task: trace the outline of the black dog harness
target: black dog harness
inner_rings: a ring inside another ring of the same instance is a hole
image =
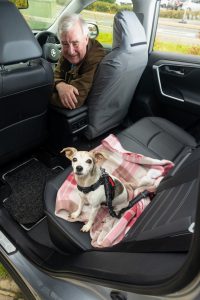
[[[77,185],[78,190],[84,193],[85,194],[86,194],[92,191],[95,191],[99,186],[104,184],[104,181],[102,176],[101,176],[98,181],[90,186],[86,187],[83,187],[79,185]]]
[[[146,190],[142,192],[134,198],[129,202],[128,206],[120,210],[118,214],[115,212],[112,203],[113,200],[115,195],[115,183],[114,181],[105,170],[106,169],[101,168],[101,173],[102,173],[98,181],[94,184],[88,187],[83,187],[79,185],[77,185],[78,190],[86,194],[92,191],[95,191],[100,185],[104,185],[104,187],[106,198],[106,203],[108,207],[110,215],[113,217],[120,218],[124,212],[130,208],[142,199],[145,198],[151,194],[151,195],[153,194]]]

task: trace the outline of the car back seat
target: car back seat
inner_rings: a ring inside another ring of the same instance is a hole
[[[132,228],[131,228],[121,244],[115,246],[115,251],[118,250],[129,251],[133,250],[136,252],[140,251],[147,252],[183,252],[188,251],[190,246],[194,228],[197,203],[199,198],[200,170],[200,148],[197,148],[173,176],[168,176],[159,186],[155,196],[152,201],[147,207],[141,216]]]
[[[153,158],[163,159],[164,158],[173,161],[176,165],[180,162],[195,148],[197,144],[195,140],[191,135],[184,131],[179,127],[167,120],[162,118],[156,117],[147,117],[140,120],[128,128],[121,132],[118,136],[119,139],[126,149],[130,151],[140,153],[144,155],[149,156]]]
[[[118,137],[122,145],[125,149],[158,159],[169,159],[175,162],[175,167],[165,180],[161,181],[157,194],[144,212],[124,239],[119,245],[112,247],[112,252],[115,248],[117,252],[121,246],[125,252],[136,248],[136,241],[147,241],[158,240],[167,236],[175,236],[178,234],[187,232],[195,217],[195,205],[198,198],[199,170],[200,151],[194,138],[183,130],[165,119],[154,117],[142,119],[127,129],[121,132]],[[53,242],[60,248],[67,252],[78,252],[92,249],[89,234],[80,232],[81,223],[70,223],[54,215],[56,195],[58,190],[68,174],[73,170],[69,167],[56,177],[47,183],[44,196],[45,202],[45,209],[49,226],[49,231]],[[144,249],[149,249],[146,245]]]

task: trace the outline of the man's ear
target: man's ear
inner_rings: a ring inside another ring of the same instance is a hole
[[[101,152],[94,152],[94,156],[96,164],[97,163],[102,163],[103,161],[104,159],[105,161],[105,157],[103,153]]]
[[[68,148],[64,148],[60,153],[61,153],[65,152],[65,156],[70,160],[72,160],[72,159],[74,155],[77,151],[77,149],[72,147],[66,147]]]

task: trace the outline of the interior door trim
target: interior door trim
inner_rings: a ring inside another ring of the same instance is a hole
[[[172,61],[167,61],[161,60],[163,61],[158,61],[157,63],[153,65],[153,69],[156,74],[156,75],[158,82],[159,89],[162,96],[175,100],[181,102],[185,102],[185,100],[181,98],[176,97],[166,94],[163,90],[161,81],[160,76],[160,68],[163,66],[170,66],[185,67],[185,68],[189,67],[196,68],[200,68],[200,66],[196,64],[176,62]]]

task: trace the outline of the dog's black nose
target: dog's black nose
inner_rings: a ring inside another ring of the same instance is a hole
[[[83,169],[83,167],[79,165],[77,167],[76,165],[76,170],[77,172],[81,172]]]

